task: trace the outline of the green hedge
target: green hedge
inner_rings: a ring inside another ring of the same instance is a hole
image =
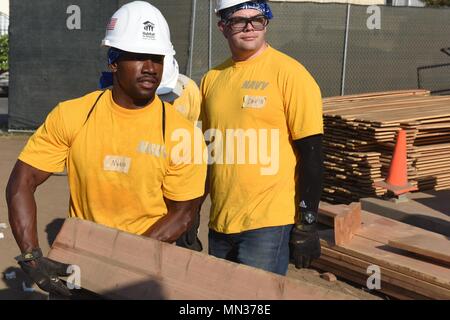
[[[2,35],[4,36],[0,36],[0,71],[6,71],[9,69],[8,62],[8,54],[9,48],[8,35]]]
[[[450,0],[421,0],[428,6],[436,7],[439,6],[450,6]]]

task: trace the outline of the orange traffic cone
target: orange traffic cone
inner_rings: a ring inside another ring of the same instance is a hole
[[[407,162],[406,139],[406,134],[405,130],[401,129],[398,133],[397,140],[394,150],[393,156],[391,162],[388,175],[386,181],[375,182],[376,186],[382,187],[392,192],[397,196],[411,191],[417,190],[417,187],[413,186],[408,182],[407,171]]]

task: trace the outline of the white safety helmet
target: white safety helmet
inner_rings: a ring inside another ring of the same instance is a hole
[[[252,1],[250,0],[216,0],[216,5],[215,12],[217,15],[219,11],[236,5],[247,2]]]
[[[114,47],[128,52],[161,55],[175,55],[170,38],[170,31],[167,23],[161,12],[154,6],[144,1],[134,1],[124,5],[114,13],[109,22],[106,29],[106,35],[102,42],[102,46]]]
[[[169,93],[173,91],[176,86],[178,80],[179,72],[179,67],[177,62],[173,55],[166,55],[164,59],[164,66],[162,78],[161,82],[159,86],[156,91],[156,94],[161,95]]]

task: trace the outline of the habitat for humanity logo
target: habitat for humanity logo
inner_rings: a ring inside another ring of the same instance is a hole
[[[154,27],[155,29],[155,24],[149,21],[146,21],[142,24],[144,25],[143,38],[143,39],[154,40],[155,38]]]

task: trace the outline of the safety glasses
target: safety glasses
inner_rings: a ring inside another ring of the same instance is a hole
[[[262,31],[268,24],[269,20],[263,15],[259,15],[252,17],[248,18],[244,17],[236,17],[230,18],[224,22],[229,27],[234,31],[242,31],[246,29],[249,23],[250,24],[251,24],[254,30],[257,31]]]

